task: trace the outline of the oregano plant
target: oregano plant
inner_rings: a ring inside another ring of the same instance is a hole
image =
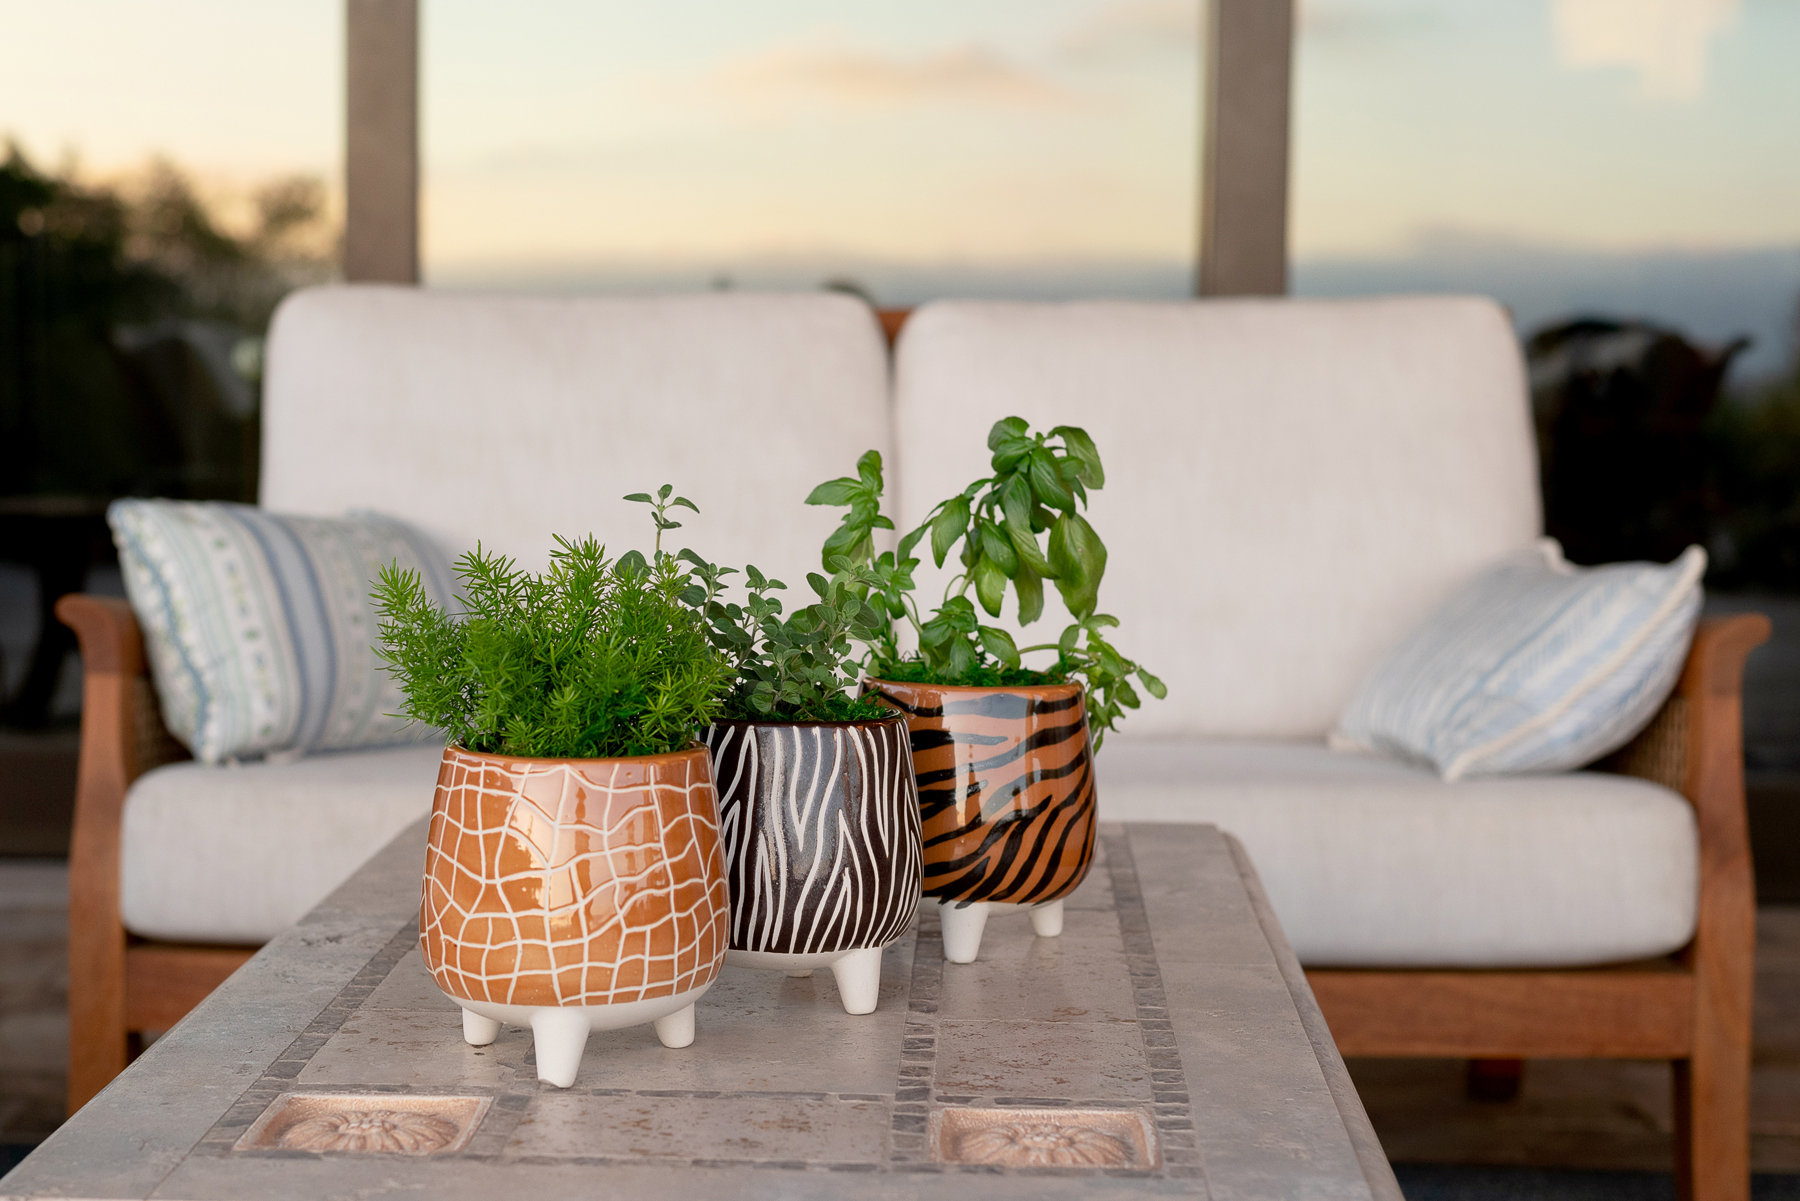
[[[895,550],[875,553],[875,530],[895,528],[881,512],[883,486],[881,455],[872,449],[859,459],[856,475],[827,481],[813,490],[806,503],[847,507],[847,512],[822,549],[826,567],[852,576],[883,620],[867,639],[867,669],[876,677],[945,684],[999,685],[1078,680],[1087,688],[1089,721],[1096,747],[1127,711],[1142,705],[1133,678],[1154,698],[1166,695],[1162,681],[1117,650],[1106,635],[1119,621],[1098,609],[1099,590],[1106,566],[1106,547],[1083,514],[1090,491],[1104,487],[1105,471],[1092,438],[1079,427],[1061,426],[1036,434],[1022,418],[1008,417],[994,424],[987,439],[992,473],[933,507],[919,526],[901,537]],[[1008,593],[1015,597],[1020,627],[1032,625],[1043,613],[1045,581],[1054,585],[1073,620],[1055,641],[1019,647],[1010,632],[981,618],[1000,618]],[[934,562],[941,567],[955,554],[955,570],[942,601],[927,618],[914,601],[917,547],[927,539]],[[904,655],[897,632],[901,622],[912,627],[918,651]],[[1025,655],[1055,654],[1046,669],[1025,668]]]
[[[828,577],[810,572],[806,580],[818,599],[786,616],[781,599],[773,594],[787,587],[750,564],[744,568],[746,601],[725,601],[726,576],[739,574],[737,569],[715,565],[689,549],[677,557],[690,566],[692,576],[683,600],[705,615],[715,647],[731,664],[735,681],[723,707],[723,717],[767,721],[868,721],[891,716],[891,708],[860,696],[862,655],[857,644],[874,636],[882,626],[880,614],[868,601],[866,573],[850,565]]]

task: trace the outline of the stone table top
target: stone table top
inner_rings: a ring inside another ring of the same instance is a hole
[[[845,1015],[828,972],[802,978],[729,966],[699,1005],[697,1040],[686,1050],[663,1049],[649,1026],[592,1034],[575,1087],[559,1091],[536,1081],[528,1030],[509,1027],[487,1048],[464,1043],[457,1008],[433,986],[420,961],[416,924],[425,822],[393,841],[297,926],[277,938],[0,1182],[0,1198],[516,1197],[747,1198],[1051,1197],[1400,1198],[1398,1188],[1310,993],[1241,847],[1211,826],[1103,825],[1094,871],[1068,902],[1061,938],[1037,939],[1021,913],[991,919],[977,964],[946,964],[933,906],[884,955],[880,1008],[870,1016]],[[1069,1166],[1000,1166],[990,1160],[1046,1147]]]

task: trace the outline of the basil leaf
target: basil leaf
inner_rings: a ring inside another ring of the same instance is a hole
[[[1007,579],[999,567],[990,560],[984,560],[974,569],[974,582],[978,598],[982,607],[991,617],[999,617],[1004,599]]]
[[[1041,576],[1028,566],[1022,566],[1020,571],[1014,578],[1014,588],[1019,600],[1019,620],[1021,625],[1028,625],[1037,619],[1042,613],[1044,600]]]
[[[998,449],[1001,442],[1010,439],[1017,439],[1023,437],[1029,429],[1028,423],[1023,419],[1016,416],[1009,416],[998,421],[992,426],[987,438],[987,445],[990,451]]]
[[[1084,429],[1071,426],[1058,426],[1052,429],[1051,435],[1062,437],[1067,452],[1081,467],[1076,477],[1086,486],[1097,489],[1104,487],[1105,477],[1099,454],[1093,441]]]
[[[850,504],[861,490],[859,481],[844,476],[819,484],[806,497],[805,503],[811,505],[827,505],[836,506]]]
[[[1054,457],[1046,450],[1034,450],[1029,457],[1029,476],[1032,490],[1039,502],[1052,508],[1067,511],[1074,510],[1074,498],[1060,478]]]
[[[932,523],[932,549],[936,565],[941,567],[950,548],[966,533],[969,517],[969,501],[964,497],[959,496],[944,505]]]
[[[993,562],[1003,574],[1010,577],[1018,571],[1019,558],[1013,547],[1012,539],[991,521],[983,520],[978,525],[981,548],[984,557]]]
[[[1008,667],[1016,669],[1021,665],[1020,656],[1013,639],[1005,630],[994,627],[984,626],[979,628],[978,635],[983,648],[989,656],[998,660]]]

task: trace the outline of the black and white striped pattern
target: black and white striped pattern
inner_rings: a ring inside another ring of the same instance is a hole
[[[702,735],[713,757],[731,899],[731,949],[799,955],[881,947],[903,933],[912,919],[921,892],[921,840],[919,807],[906,720],[897,713],[893,719],[855,723],[768,723],[723,720]]]

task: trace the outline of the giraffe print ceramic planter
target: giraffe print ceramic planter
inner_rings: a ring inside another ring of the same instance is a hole
[[[847,1013],[872,1013],[879,996],[882,949],[908,929],[919,902],[921,883],[920,819],[905,717],[897,713],[888,719],[860,722],[717,722],[702,736],[714,757],[732,910],[728,963],[805,975],[819,967],[830,967]]]
[[[1092,862],[1096,828],[1096,792],[1083,689],[1077,684],[982,688],[874,680],[867,687],[907,715],[921,807],[924,855],[923,893],[940,907],[945,958],[956,964],[975,961],[990,913],[1026,908],[1036,934],[1050,938],[1062,932],[1062,900],[1082,882]]]
[[[698,746],[672,754],[616,759],[529,759],[474,753],[452,746],[444,753],[431,817],[420,922],[422,953],[433,980],[462,1008],[464,1034],[470,1045],[486,1045],[496,1039],[502,1022],[532,1029],[539,1079],[563,1088],[573,1084],[589,1032],[652,1022],[665,1047],[686,1047],[694,1037],[694,1004],[716,979],[726,952],[729,910],[715,794],[707,751]]]

